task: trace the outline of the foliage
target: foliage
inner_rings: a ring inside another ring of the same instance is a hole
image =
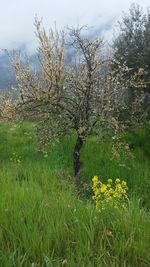
[[[132,161],[130,170],[124,167],[120,167],[117,162],[110,161],[111,140],[107,140],[100,147],[95,137],[89,137],[82,152],[82,157],[85,163],[84,174],[86,181],[88,176],[90,184],[92,175],[95,172],[103,176],[104,183],[107,183],[107,177],[127,177],[127,183],[129,188],[128,193],[130,201],[126,209],[105,210],[101,213],[97,211],[90,200],[78,200],[75,188],[70,178],[73,174],[72,161],[72,149],[76,140],[74,134],[69,138],[64,138],[50,153],[46,159],[42,154],[36,151],[36,141],[33,129],[33,124],[26,122],[13,125],[0,123],[0,139],[4,141],[0,143],[0,188],[1,192],[0,197],[0,265],[4,267],[12,266],[21,267],[45,267],[49,266],[58,267],[67,266],[71,267],[78,266],[89,267],[93,266],[97,267],[120,266],[133,266],[148,267],[150,263],[149,245],[150,227],[150,218],[149,211],[145,209],[150,207],[149,193],[150,187],[149,180],[149,158],[144,152],[144,147],[138,143],[138,138],[134,137],[134,146],[136,154],[136,158]],[[19,166],[9,161],[14,152],[22,158]],[[137,139],[137,144],[135,145],[135,138]],[[141,135],[141,139],[146,137]],[[140,206],[144,204],[144,209]],[[139,197],[141,201],[139,204]]]
[[[96,208],[100,211],[101,211],[108,208],[125,208],[126,201],[127,197],[127,188],[128,190],[127,184],[125,181],[121,181],[118,177],[115,181],[115,183],[114,185],[112,179],[108,179],[107,184],[102,183],[98,178],[97,176],[94,176],[92,180],[93,184],[92,186],[93,192],[93,200],[94,200],[96,204]]]
[[[11,162],[17,165],[20,165],[21,161],[21,157],[19,156],[14,152],[13,153],[10,159]]]
[[[67,39],[64,31],[58,32],[55,28],[55,32],[51,29],[49,35],[41,27],[41,22],[36,18],[35,20],[36,32],[39,43],[38,55],[42,73],[38,73],[30,67],[29,62],[23,62],[18,51],[16,51],[11,59],[12,64],[16,72],[16,76],[20,93],[20,101],[16,109],[19,110],[19,115],[23,113],[26,119],[27,114],[38,122],[37,132],[39,137],[41,146],[48,148],[66,134],[70,134],[72,130],[76,131],[77,139],[74,149],[73,155],[74,163],[74,172],[76,179],[76,183],[80,188],[81,182],[81,170],[83,165],[80,159],[80,151],[87,137],[93,133],[104,127],[116,132],[124,128],[119,124],[118,117],[118,113],[119,107],[125,108],[120,101],[121,96],[126,89],[128,81],[123,80],[124,73],[129,70],[124,66],[119,70],[113,72],[110,66],[112,60],[104,58],[102,50],[103,41],[99,37],[92,39],[87,37],[85,33],[85,28],[70,29]],[[67,42],[69,43],[69,47],[72,51],[74,60],[69,64],[67,62]]]
[[[14,120],[16,116],[15,117],[16,111],[16,101],[13,100],[10,96],[10,94],[0,93],[0,121],[10,121]]]
[[[150,44],[150,17],[149,10],[147,14],[144,14],[142,8],[138,5],[132,4],[128,13],[129,14],[124,14],[121,21],[119,23],[119,31],[120,29],[118,36],[114,41],[114,45],[115,51],[114,55],[115,59],[121,62],[122,63],[126,63],[126,64],[131,70],[130,75],[133,75],[136,71],[140,71],[136,74],[142,77],[141,78],[145,77],[145,79],[149,76],[150,62],[149,60],[150,56],[150,52],[149,48]]]
[[[114,47],[114,59],[122,64],[126,64],[130,71],[124,75],[126,79],[131,78],[133,82],[129,86],[124,97],[124,101],[127,103],[128,107],[121,115],[120,118],[127,121],[130,116],[135,117],[135,122],[139,124],[145,122],[145,120],[149,119],[150,109],[150,83],[149,79],[150,75],[150,38],[150,16],[149,9],[146,15],[142,9],[139,5],[132,4],[130,9],[128,13],[123,15],[122,20],[118,22],[119,30],[118,36],[114,40],[113,49]],[[118,69],[118,65],[114,64],[114,68]]]

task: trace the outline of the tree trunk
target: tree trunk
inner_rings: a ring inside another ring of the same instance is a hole
[[[82,186],[82,181],[81,172],[83,167],[83,163],[80,159],[80,155],[81,149],[83,145],[84,141],[83,138],[78,135],[78,136],[74,149],[73,158],[74,164],[74,168],[75,182],[78,189],[80,190],[81,184]]]

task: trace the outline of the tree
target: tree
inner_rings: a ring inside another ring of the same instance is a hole
[[[16,101],[12,98],[12,94],[10,97],[10,94],[6,92],[1,92],[0,95],[0,121],[12,121],[14,119],[16,112],[15,113],[16,109]]]
[[[119,23],[119,35],[114,41],[113,48],[114,46],[114,57],[115,61],[119,61],[121,65],[122,64],[126,64],[130,71],[126,74],[125,78],[134,80],[135,82],[132,83],[131,87],[131,83],[127,91],[126,98],[127,103],[128,101],[128,109],[127,116],[128,118],[133,110],[133,103],[138,100],[141,106],[137,114],[137,119],[143,117],[144,113],[148,117],[149,112],[150,112],[149,108],[150,96],[150,84],[149,80],[150,74],[150,48],[149,50],[150,44],[150,15],[148,10],[147,15],[143,13],[142,8],[138,5],[132,4],[128,14],[124,14],[121,21]],[[114,64],[115,69],[119,67]],[[139,112],[141,113],[139,118]],[[135,106],[138,107],[138,105]]]
[[[75,182],[78,188],[80,188],[82,181],[81,175],[82,163],[80,158],[80,154],[82,147],[88,136],[95,132],[96,133],[102,127],[108,128],[114,133],[121,128],[121,123],[117,120],[118,116],[117,110],[119,110],[121,95],[126,88],[126,84],[123,79],[124,73],[127,71],[126,66],[118,71],[112,71],[110,67],[110,60],[103,57],[102,49],[103,43],[101,38],[96,38],[92,39],[87,37],[83,28],[69,29],[69,37],[67,37],[63,31],[59,32],[55,29],[54,31],[50,29],[49,36],[43,28],[41,31],[41,22],[36,18],[35,23],[37,37],[39,41],[39,46],[38,55],[41,68],[41,72],[36,73],[30,66],[28,62],[22,61],[18,51],[14,52],[13,58],[11,58],[12,64],[16,72],[16,77],[20,93],[20,100],[17,106],[17,110],[24,112],[25,116],[29,115],[36,119],[38,127],[38,134],[41,144],[47,146],[56,141],[65,134],[70,134],[74,129],[77,137],[73,153],[74,170],[75,178]],[[67,55],[68,44],[73,56],[72,64],[68,64]]]
[[[119,33],[118,37],[114,40],[114,46],[115,50],[114,54],[114,58],[119,61],[126,64],[131,70],[130,74],[134,74],[134,72],[139,70],[140,67],[140,69],[144,69],[146,73],[145,72],[146,75],[150,68],[150,61],[149,63],[150,53],[149,47],[150,45],[150,14],[145,15],[139,5],[132,4],[128,14],[124,14],[123,18],[122,16],[122,21],[118,22],[119,26]],[[145,73],[140,72],[142,73],[138,74],[142,76]]]

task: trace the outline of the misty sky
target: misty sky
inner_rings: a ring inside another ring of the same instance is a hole
[[[43,24],[47,29],[53,26],[55,21],[58,28],[68,25],[70,26],[83,25],[87,24],[96,28],[100,29],[102,33],[105,32],[106,38],[110,38],[112,34],[112,25],[116,23],[117,19],[119,19],[123,11],[127,12],[130,6],[133,1],[127,0],[0,0],[0,48],[15,48],[24,43],[27,43],[28,48],[33,49],[35,46],[35,36],[34,32],[35,30],[33,25],[35,14],[37,14],[39,18],[43,16]],[[150,7],[150,0],[137,0],[136,3],[143,7],[144,11],[146,11],[146,8]]]

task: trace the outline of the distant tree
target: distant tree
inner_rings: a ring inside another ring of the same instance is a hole
[[[128,14],[124,14],[121,21],[119,23],[118,21],[119,27],[119,33],[118,37],[114,40],[114,46],[115,50],[114,54],[114,58],[120,62],[125,63],[131,70],[130,74],[134,74],[135,71],[136,73],[139,69],[144,69],[144,73],[142,73],[142,70],[139,73],[140,76],[146,75],[148,71],[150,74],[150,48],[149,50],[150,44],[150,14],[145,15],[139,5],[132,4]]]
[[[147,19],[146,22],[144,34],[144,60],[143,60],[145,64],[144,65],[143,67],[146,73],[145,74],[147,80],[149,80],[150,74],[150,9],[148,9]],[[149,87],[150,89],[150,86]],[[150,90],[149,91],[150,93]]]
[[[146,16],[143,12],[139,5],[132,4],[128,14],[124,14],[121,21],[119,23],[119,32],[118,36],[114,41],[113,48],[114,46],[114,57],[115,61],[119,61],[121,65],[124,64],[128,67],[130,71],[126,74],[125,78],[135,80],[129,87],[126,94],[126,100],[128,103],[128,117],[132,111],[133,105],[137,98],[137,96],[139,100],[141,97],[141,107],[138,113],[141,111],[143,114],[148,114],[150,111],[149,107],[150,101],[150,67],[150,15],[149,10]],[[113,64],[115,68],[118,68],[118,65]],[[136,85],[138,80],[138,86]]]
[[[110,60],[103,57],[102,48],[103,43],[101,38],[97,38],[91,39],[87,37],[82,28],[70,29],[68,38],[63,32],[50,30],[49,35],[41,27],[41,22],[36,18],[35,23],[37,37],[39,41],[39,46],[38,55],[41,68],[41,72],[36,73],[30,66],[22,61],[18,52],[14,52],[12,60],[12,64],[16,72],[16,77],[20,93],[20,100],[17,107],[20,113],[28,114],[36,119],[38,127],[38,135],[42,146],[49,146],[65,134],[70,134],[74,129],[77,137],[73,153],[75,183],[79,189],[82,182],[81,174],[82,164],[80,157],[81,149],[88,136],[94,133],[99,133],[100,128],[109,129],[113,135],[122,128],[123,130],[125,125],[122,125],[118,119],[118,112],[119,108],[125,109],[124,103],[121,100],[121,96],[128,85],[123,79],[124,74],[127,70],[126,66],[112,72]],[[71,64],[67,64],[67,54],[66,43],[71,49],[73,55]]]

